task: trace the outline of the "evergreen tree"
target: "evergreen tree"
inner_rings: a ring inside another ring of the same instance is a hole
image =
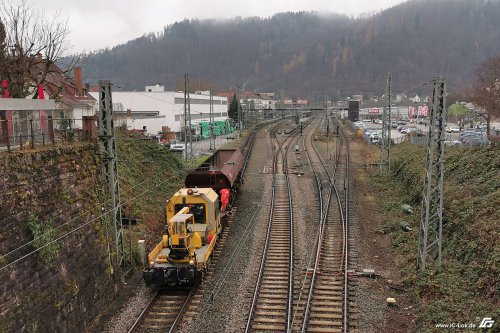
[[[238,121],[238,111],[239,103],[236,97],[236,95],[233,95],[230,106],[228,110],[228,116],[236,122]]]

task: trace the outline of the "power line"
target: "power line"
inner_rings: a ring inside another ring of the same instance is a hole
[[[113,211],[113,209],[109,209],[98,216],[92,219],[85,222],[76,228],[69,231],[63,234],[57,238],[47,243],[28,253],[6,265],[0,268],[0,272],[1,271],[32,255],[38,252],[44,248],[70,235],[97,220],[107,215]],[[153,190],[155,188],[151,188],[145,190],[139,194],[120,204],[122,206],[131,202],[136,199]],[[165,180],[160,182],[164,184],[169,181],[176,176],[171,176]],[[153,179],[157,182],[158,182],[158,179]]]
[[[46,233],[34,238],[33,240],[29,241],[18,247],[5,254],[1,255],[0,256],[1,257],[5,258],[27,246],[39,239],[47,236],[50,232]],[[132,186],[129,190],[133,190],[138,187],[143,185],[148,182],[155,181],[155,177],[162,175],[164,175],[165,171],[166,170],[162,169],[152,176],[139,183]],[[93,211],[95,209],[89,209],[85,211],[72,218],[66,222],[53,229],[56,231],[70,224],[79,218]],[[112,200],[109,197],[107,200],[101,203],[102,205],[106,205]],[[133,162],[138,164],[140,163],[136,161],[126,160],[128,161],[122,160],[119,162]],[[170,177],[169,179],[180,176],[180,174],[177,174]],[[142,139],[138,141],[143,141]]]

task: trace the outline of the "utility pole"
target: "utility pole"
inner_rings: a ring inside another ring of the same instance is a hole
[[[104,164],[107,181],[109,185],[109,193],[111,197],[112,215],[115,243],[116,264],[112,266],[125,268],[124,232],[123,230],[121,208],[119,185],[118,176],[116,146],[114,131],[114,125],[112,105],[111,86],[111,81],[102,79],[99,83],[99,98],[100,114],[98,118],[100,149],[100,153]]]
[[[242,129],[245,129],[246,121],[246,117],[248,109],[248,98],[245,102],[244,106],[245,107],[241,106],[241,117]]]
[[[434,77],[433,82],[434,87],[433,94],[433,104],[431,109],[430,122],[428,134],[428,146],[426,162],[426,172],[422,200],[422,205],[420,225],[419,245],[417,269],[421,271],[425,270],[428,259],[431,259],[437,266],[440,270],[442,258],[442,228],[443,206],[443,177],[444,155],[444,135],[446,103],[446,79],[441,77]]]
[[[239,135],[241,135],[242,127],[242,118],[240,100],[240,85],[237,85],[238,90],[237,103],[238,110],[237,111],[237,115],[238,125]]]
[[[387,78],[386,90],[385,95],[386,99],[385,104],[383,111],[382,127],[381,154],[380,167],[381,171],[386,168],[388,173],[390,170],[390,159],[391,137],[391,102],[392,80],[392,76],[389,71]]]
[[[184,98],[184,117],[185,139],[185,160],[192,159],[192,143],[191,120],[190,106],[189,83],[189,74],[185,74]]]
[[[214,119],[213,100],[213,93],[211,89],[210,91],[210,115],[209,119],[210,125],[210,149],[211,151],[215,150],[216,146],[215,144],[214,125]]]

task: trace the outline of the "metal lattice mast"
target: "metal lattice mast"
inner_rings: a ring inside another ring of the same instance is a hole
[[[443,177],[444,155],[444,136],[446,103],[446,82],[445,78],[437,77],[433,79],[434,90],[433,93],[433,103],[430,118],[431,120],[428,134],[429,138],[426,162],[426,171],[422,201],[419,243],[419,255],[417,268],[424,272],[427,262],[430,258],[440,269],[442,258],[442,228],[443,206]]]
[[[382,171],[385,167],[389,173],[390,169],[390,159],[391,137],[391,101],[392,81],[392,77],[391,73],[388,73],[385,96],[386,98],[385,105],[383,110],[382,129],[381,156],[380,167]]]
[[[189,143],[189,149],[187,153],[189,159],[192,159],[193,155],[192,136],[192,124],[191,120],[190,101],[189,81],[189,74],[187,77],[187,105],[188,125],[189,129],[188,133]]]
[[[189,74],[185,74],[184,98],[184,124],[185,158],[186,161],[192,158],[192,142],[191,119],[190,106],[189,83]]]
[[[210,119],[209,123],[210,129],[210,150],[215,150],[216,146],[215,144],[214,125],[214,119],[213,100],[213,93],[211,89],[210,92]]]
[[[122,221],[117,164],[116,144],[114,134],[114,127],[111,92],[111,81],[107,80],[103,80],[99,81],[100,88],[99,95],[100,115],[98,119],[100,147],[100,152],[105,168],[106,176],[109,186],[109,192],[111,197],[112,211],[112,217],[115,237],[116,257],[118,266],[126,267],[125,266],[124,235]]]

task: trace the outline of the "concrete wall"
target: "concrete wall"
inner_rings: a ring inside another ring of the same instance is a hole
[[[95,143],[70,147],[63,147],[12,153],[0,153],[0,201],[0,323],[0,332],[83,332],[102,309],[112,300],[119,285],[115,283],[108,262],[108,241],[112,249],[112,239],[107,239],[105,229],[112,230],[109,220],[97,218],[107,197],[104,178],[101,171],[101,164]],[[79,226],[83,227],[55,244],[59,244],[32,255],[5,269],[6,265],[38,248],[49,240],[72,231]],[[51,226],[53,234],[39,243],[26,246],[10,255],[5,255],[32,240],[36,226]],[[88,225],[82,225],[93,219],[97,219]]]

